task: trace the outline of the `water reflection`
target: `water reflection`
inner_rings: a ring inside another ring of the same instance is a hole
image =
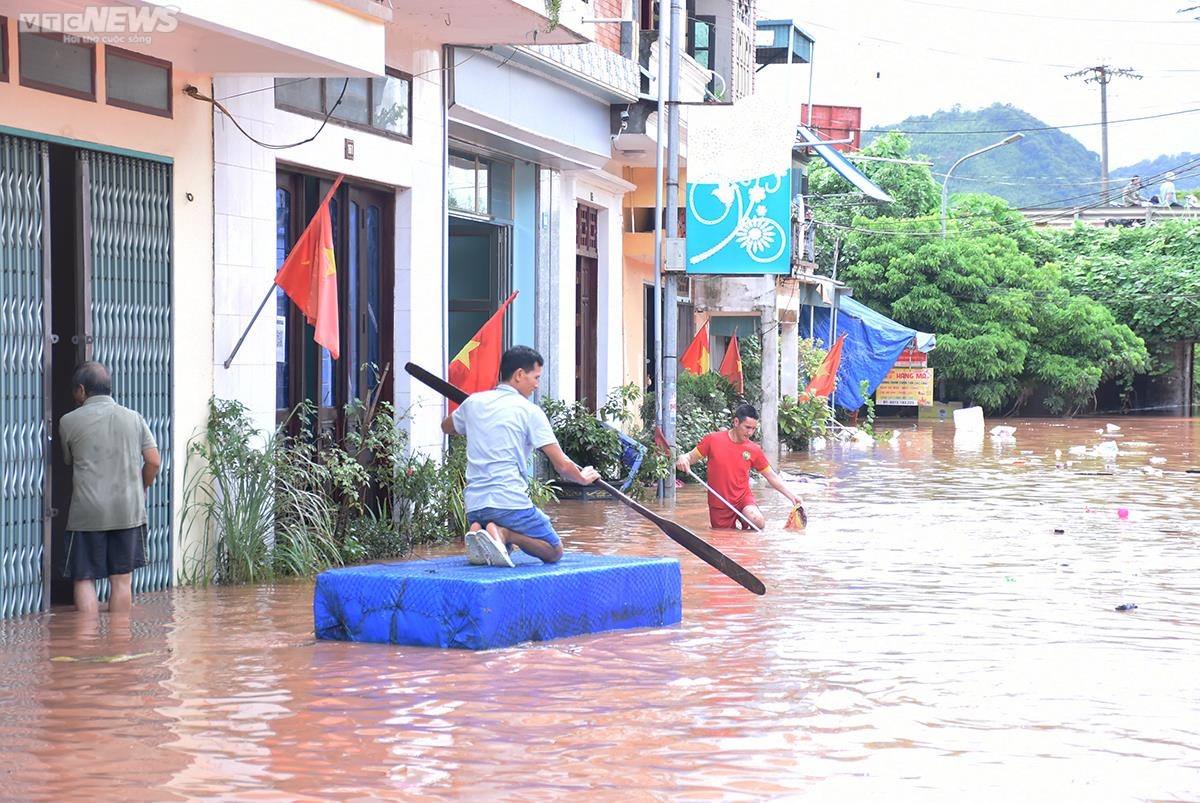
[[[684,575],[684,620],[678,627],[594,635],[481,653],[313,641],[310,582],[263,588],[184,590],[142,596],[131,617],[85,620],[66,612],[0,622],[0,669],[7,680],[0,701],[0,798],[63,799],[84,795],[126,799],[549,799],[574,794],[603,799],[756,799],[799,796],[817,799],[1200,799],[1200,685],[1191,656],[1200,630],[1200,559],[1195,548],[1198,421],[1120,419],[1121,431],[1108,433],[1103,421],[1017,421],[1014,440],[961,443],[949,425],[901,429],[895,442],[873,448],[838,446],[785,459],[784,470],[825,475],[802,489],[811,518],[803,533],[783,531],[787,502],[764,488],[768,528],[758,535],[709,530],[702,489],[684,488],[668,514],[765,579],[769,594],[757,598],[696,560],[622,505],[564,502],[552,511],[570,549],[679,557]]]

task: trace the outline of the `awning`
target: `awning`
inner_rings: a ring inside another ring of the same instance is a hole
[[[873,393],[893,366],[903,350],[915,339],[918,350],[928,352],[935,347],[935,335],[916,331],[897,322],[849,297],[840,297],[835,334],[830,334],[831,308],[815,307],[813,317],[815,328],[813,335],[828,345],[836,341],[837,336],[846,335],[837,375],[837,384],[834,397],[836,405],[855,411],[866,402],[860,387],[862,380],[867,380],[867,394]]]
[[[797,133],[803,143],[802,147],[811,147],[820,155],[833,170],[866,195],[876,200],[887,203],[893,202],[893,198],[875,184],[852,164],[838,151],[819,137],[805,126],[797,126]]]

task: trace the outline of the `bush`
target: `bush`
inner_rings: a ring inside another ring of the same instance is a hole
[[[316,409],[310,404],[301,404],[276,432],[264,438],[254,429],[242,404],[213,398],[206,430],[189,444],[184,480],[183,531],[202,530],[184,556],[181,578],[188,584],[266,582],[280,575],[311,575],[331,565],[401,556],[416,544],[440,541],[466,530],[462,491],[465,481],[465,449],[454,443],[441,462],[409,454],[406,434],[399,430],[392,406],[386,403],[354,401],[344,409],[345,434],[339,439],[328,433],[316,435]]]
[[[593,413],[581,402],[567,403],[556,399],[544,398],[542,403],[560,444],[567,456],[581,466],[591,465],[606,479],[620,484],[628,474],[622,458],[625,449],[617,427],[627,430],[627,436],[639,443],[646,450],[627,493],[634,498],[644,498],[648,487],[669,476],[671,472],[669,458],[653,446],[653,414],[648,428],[634,411],[640,407],[643,395],[636,385],[629,384],[614,389],[597,412]]]

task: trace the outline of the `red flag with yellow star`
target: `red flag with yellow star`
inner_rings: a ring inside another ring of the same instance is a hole
[[[805,401],[811,397],[826,397],[835,390],[836,377],[840,361],[845,334],[839,335],[839,337],[806,387],[799,397],[799,401]]]
[[[494,388],[498,381],[501,355],[503,350],[503,316],[506,309],[519,292],[514,291],[480,329],[462,348],[448,366],[447,378],[449,382],[469,394]],[[451,402],[449,408],[452,412],[458,405]]]
[[[719,370],[720,375],[727,379],[739,394],[744,394],[744,381],[739,347],[736,331],[726,351]]]
[[[711,359],[708,341],[709,337],[709,327],[707,319],[679,359],[679,367],[688,372],[699,375],[709,373],[711,366]]]
[[[339,358],[340,348],[337,283],[329,202],[344,177],[339,176],[325,197],[314,216],[289,253],[275,278],[275,284],[282,288],[304,314],[308,323],[315,328],[314,340],[327,349],[335,360]]]

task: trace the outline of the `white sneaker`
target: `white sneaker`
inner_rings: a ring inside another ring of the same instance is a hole
[[[488,564],[494,566],[515,567],[505,544],[486,530],[480,530],[475,533],[478,542],[485,553]]]
[[[479,537],[482,534],[486,535],[485,531],[468,531],[464,538],[467,551],[469,565],[489,565],[488,554]]]

